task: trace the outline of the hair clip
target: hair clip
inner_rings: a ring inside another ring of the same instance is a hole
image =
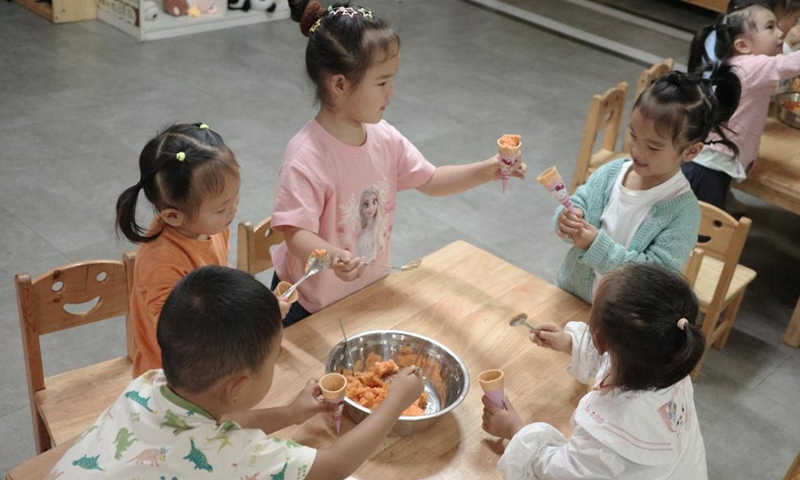
[[[374,18],[373,13],[370,11],[362,7],[358,9],[358,12],[361,13],[362,16],[366,18]]]
[[[315,33],[317,29],[321,26],[321,22],[322,18],[318,18],[315,23],[310,27],[309,31],[310,35],[311,33]]]
[[[185,152],[181,151],[176,154],[176,159],[180,162],[184,161],[186,159],[186,155]]]
[[[688,324],[688,320],[686,318],[682,318],[678,320],[677,325],[679,329],[684,330],[685,330],[685,326]]]
[[[331,16],[335,16],[340,14],[343,15],[348,15],[351,19],[360,12],[351,7],[340,6],[330,11]]]
[[[207,129],[209,129],[208,125],[204,123],[202,123],[198,125],[198,128],[202,130]]]

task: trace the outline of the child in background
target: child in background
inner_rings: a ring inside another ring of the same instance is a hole
[[[727,124],[731,132],[730,138],[738,148],[738,152],[712,134],[710,142],[691,163],[684,165],[682,169],[699,200],[724,208],[728,190],[732,179],[743,181],[756,159],[773,89],[778,82],[800,74],[800,51],[782,55],[782,35],[773,12],[760,5],[750,4],[722,16],[716,24],[705,28],[693,40],[689,63],[690,72],[702,67],[704,41],[711,32],[716,32],[716,53],[719,61],[730,64],[741,81],[741,98],[738,108]]]
[[[245,272],[225,267],[207,266],[196,269],[178,282],[164,305],[158,325],[158,340],[163,356],[163,370],[152,370],[133,381],[116,401],[65,454],[51,473],[53,479],[66,472],[65,478],[103,479],[142,478],[208,478],[339,479],[347,477],[380,445],[404,409],[420,395],[424,384],[413,366],[405,369],[395,377],[388,399],[366,419],[327,448],[317,450],[267,435],[291,425],[304,422],[315,414],[329,411],[316,380],[312,379],[291,404],[283,407],[252,410],[270,391],[282,336],[281,316],[276,298],[265,286]]]
[[[712,130],[721,135],[721,141],[726,142],[722,126],[736,108],[739,91],[739,81],[729,67],[723,67],[714,73],[710,81],[694,75],[673,71],[662,77],[648,87],[636,101],[630,119],[631,158],[620,159],[604,165],[591,175],[586,184],[579,187],[571,199],[576,211],[574,215],[559,205],[554,220],[557,233],[561,238],[574,243],[561,265],[557,279],[557,285],[590,303],[602,275],[625,264],[649,262],[661,264],[676,272],[681,272],[697,240],[701,214],[697,200],[681,171],[681,164],[692,160],[701,150],[705,139]]]
[[[289,143],[284,155],[272,216],[272,227],[284,233],[286,240],[273,254],[276,273],[273,286],[280,280],[295,282],[303,275],[308,256],[315,249],[324,249],[332,256],[332,267],[306,281],[283,324],[289,325],[388,275],[389,269],[367,263],[390,263],[391,239],[397,191],[413,188],[432,196],[452,195],[501,178],[500,163],[496,156],[479,163],[437,167],[428,162],[412,144],[382,118],[393,95],[393,79],[399,68],[401,43],[398,34],[373,12],[350,2],[339,2],[326,9],[314,0],[289,0],[292,18],[300,23],[301,32],[309,38],[306,53],[306,70],[316,87],[320,110]],[[360,207],[364,192],[376,192],[376,216],[367,227],[362,225]],[[512,175],[524,179],[525,165],[520,163]],[[361,236],[365,227],[374,230]]]
[[[679,276],[657,265],[633,263],[612,272],[603,279],[592,307],[589,323],[569,322],[563,330],[554,323],[539,324],[540,332],[530,336],[535,344],[571,355],[570,373],[580,382],[586,383],[594,376],[597,385],[582,398],[572,417],[572,433],[569,439],[551,425],[539,422],[526,425],[506,397],[506,411],[484,397],[483,429],[491,434],[511,440],[498,464],[506,480],[648,479],[707,480],[705,450],[693,398],[693,385],[689,375],[704,353],[705,341],[702,331],[691,323],[698,313],[698,305],[691,287]]]
[[[130,301],[130,318],[133,323],[137,350],[133,360],[133,376],[137,377],[149,370],[161,367],[161,354],[156,339],[156,326],[163,304],[175,284],[193,269],[206,265],[227,265],[229,246],[229,227],[238,209],[240,180],[239,167],[233,154],[219,135],[204,124],[176,124],[168,127],[147,143],[139,157],[140,180],[123,192],[117,202],[116,228],[131,242],[139,244],[134,272],[134,283]],[[137,201],[140,190],[154,207],[156,214],[147,231],[136,222]]]

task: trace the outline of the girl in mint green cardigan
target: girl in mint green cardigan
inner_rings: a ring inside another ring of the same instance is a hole
[[[644,262],[657,263],[677,272],[681,272],[697,240],[701,215],[698,202],[680,168],[682,162],[690,162],[701,150],[709,133],[714,131],[731,150],[736,147],[725,137],[724,124],[737,108],[740,88],[739,80],[729,67],[720,67],[707,81],[696,75],[672,71],[649,86],[636,101],[630,120],[631,150],[630,158],[619,159],[602,166],[571,197],[576,213],[570,213],[561,206],[556,210],[554,221],[557,235],[575,245],[567,254],[558,273],[557,285],[591,303],[594,291],[603,275],[624,264]]]

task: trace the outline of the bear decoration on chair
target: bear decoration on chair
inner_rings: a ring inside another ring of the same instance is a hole
[[[228,0],[228,10],[240,10],[246,12],[250,10],[263,11],[270,13],[274,12],[276,10],[277,4],[274,0]]]

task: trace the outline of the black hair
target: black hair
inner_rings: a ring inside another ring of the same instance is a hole
[[[657,132],[661,135],[670,137],[675,145],[687,145],[698,141],[706,143],[720,143],[728,147],[737,157],[739,150],[735,143],[726,137],[727,122],[737,109],[741,92],[741,82],[730,65],[723,64],[712,72],[710,79],[703,79],[700,75],[675,71],[669,72],[655,81],[639,96],[634,105],[634,110],[638,108],[643,117],[653,121]],[[720,138],[706,142],[707,138],[712,131]]]
[[[759,8],[770,9],[764,2],[740,1],[732,0],[729,5],[729,12],[719,16],[714,24],[705,26],[694,36],[690,45],[690,52],[687,66],[688,72],[699,72],[714,66],[706,51],[705,44],[707,38],[712,32],[716,32],[716,40],[714,48],[714,53],[719,62],[725,62],[735,55],[734,43],[736,39],[756,28],[755,19],[755,13]]]
[[[689,375],[700,360],[705,350],[705,338],[700,328],[692,323],[698,313],[698,303],[691,286],[679,275],[657,264],[637,263],[627,265],[612,271],[603,278],[597,290],[590,315],[590,329],[604,340],[611,358],[612,384],[627,390],[646,390],[667,388]],[[677,325],[682,318],[688,319],[683,329]]]
[[[400,37],[385,21],[369,10],[349,1],[337,2],[327,9],[314,0],[289,0],[292,19],[300,23],[301,33],[309,38],[305,56],[307,73],[316,86],[316,98],[319,103],[330,106],[331,102],[325,84],[325,79],[331,75],[341,74],[356,86],[360,84],[370,66],[379,59],[378,54],[383,54],[383,58],[387,59],[400,49]],[[349,9],[345,14],[341,9]]]
[[[143,190],[147,199],[157,211],[167,208],[175,208],[193,218],[204,199],[221,193],[229,176],[239,177],[239,167],[232,152],[225,144],[221,136],[202,123],[192,124],[174,124],[161,131],[144,146],[139,158],[140,180],[121,194],[116,203],[116,230],[134,243],[146,243],[160,236],[160,230],[148,236],[147,229],[136,223],[136,210],[139,191]]]
[[[177,283],[165,302],[157,324],[157,340],[161,351],[163,370],[170,386],[194,392],[203,392],[225,376],[247,370],[259,374],[275,339],[282,331],[281,315],[277,300],[266,286],[245,272],[233,268],[209,265],[195,269]]]

